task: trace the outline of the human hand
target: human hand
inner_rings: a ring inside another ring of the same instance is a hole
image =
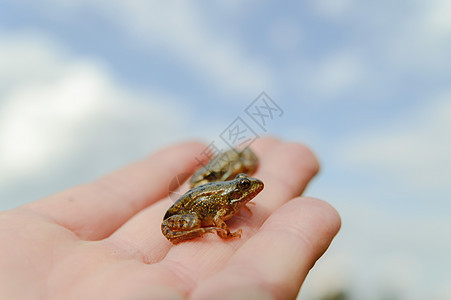
[[[232,231],[243,228],[242,239],[223,240],[215,234],[208,234],[200,238],[173,245],[162,235],[160,227],[163,216],[172,203],[168,196],[168,185],[176,175],[192,173],[196,167],[195,157],[206,147],[200,143],[186,143],[167,148],[143,160],[91,183],[73,188],[21,207],[0,213],[0,299],[180,299],[184,298],[203,299],[255,298],[263,299],[295,297],[310,268],[328,247],[340,226],[340,219],[336,211],[324,201],[299,196],[318,169],[318,163],[311,152],[300,144],[282,142],[271,137],[255,141],[251,146],[260,159],[260,167],[254,176],[264,181],[265,189],[253,200],[252,215],[242,211],[227,222]]]

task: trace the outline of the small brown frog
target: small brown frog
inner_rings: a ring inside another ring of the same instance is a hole
[[[258,166],[259,162],[257,157],[253,151],[249,148],[245,148],[241,151],[233,148],[215,156],[209,163],[194,173],[190,180],[190,186],[194,187],[211,182],[224,181],[235,178],[238,173],[245,173],[251,175],[254,173]]]
[[[236,237],[241,238],[242,229],[231,232],[224,221],[229,219],[244,207],[249,210],[246,204],[258,194],[263,189],[264,185],[262,181],[250,177],[245,174],[238,174],[235,179],[228,181],[214,182],[201,185],[191,189],[180,198],[169,208],[164,217],[161,227],[163,235],[170,241],[175,244],[187,240],[199,237],[206,233],[215,231],[221,238],[226,239]]]

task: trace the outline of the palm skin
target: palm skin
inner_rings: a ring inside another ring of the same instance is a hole
[[[167,194],[170,181],[179,174],[190,174],[198,167],[195,159],[206,147],[198,142],[185,143],[164,149],[148,158],[91,183],[73,188],[15,209],[0,212],[0,299],[237,299],[286,299],[295,297],[309,270],[327,248],[340,227],[340,217],[330,205],[320,200],[300,196],[308,183],[318,170],[317,160],[307,148],[295,143],[285,143],[272,138],[264,138],[253,143],[252,147],[260,159],[260,167],[254,176],[265,182],[265,189],[253,200],[252,215],[244,210],[227,222],[232,232],[240,228],[244,231],[241,238],[223,240],[215,234],[207,234],[200,238],[173,245],[159,231],[163,216],[172,203]]]

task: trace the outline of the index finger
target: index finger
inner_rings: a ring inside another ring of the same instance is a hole
[[[94,182],[76,187],[31,203],[23,207],[47,216],[57,223],[75,232],[80,238],[93,240],[103,238],[109,235],[139,211],[151,204],[167,196],[169,183],[177,176],[186,177],[193,172],[198,163],[195,159],[206,146],[199,142],[187,142],[164,149],[147,158],[108,175]],[[187,178],[181,178],[182,182]]]

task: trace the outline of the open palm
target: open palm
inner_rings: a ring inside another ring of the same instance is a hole
[[[252,147],[260,159],[260,167],[254,176],[265,182],[265,188],[253,201],[252,216],[244,210],[227,222],[232,231],[243,228],[242,239],[223,240],[213,233],[173,246],[159,231],[163,216],[172,203],[168,195],[168,185],[176,175],[192,173],[196,167],[196,158],[204,149],[204,144],[193,142],[177,145],[163,150],[143,160],[91,183],[73,188],[52,196],[0,214],[0,299],[171,299],[186,298],[201,299],[254,298],[263,299],[295,297],[309,270],[327,248],[340,226],[340,218],[334,209],[323,201],[299,196],[318,169],[318,164],[312,153],[305,147],[294,143],[285,143],[269,137],[253,142]]]

